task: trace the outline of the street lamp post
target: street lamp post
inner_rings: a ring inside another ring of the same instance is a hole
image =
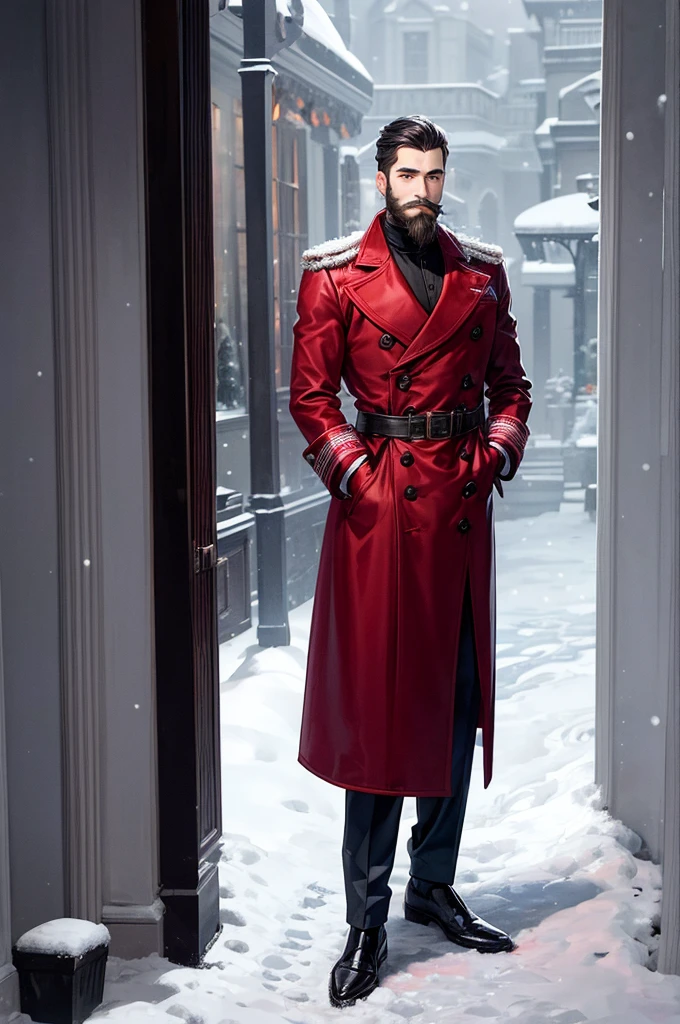
[[[256,524],[258,593],[258,641],[261,646],[280,646],[291,642],[288,619],[284,508],[280,492],[279,444],[275,374],[274,294],[272,195],[272,83],[276,72],[270,60],[278,50],[290,46],[301,33],[303,19],[302,0],[288,0],[290,11],[288,17],[278,13],[276,0],[247,0],[242,5],[244,36],[244,55],[239,70],[242,86],[243,132],[247,237],[248,334],[251,491],[249,502]]]

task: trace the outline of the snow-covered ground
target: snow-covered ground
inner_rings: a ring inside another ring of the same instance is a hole
[[[109,963],[104,1003],[92,1019],[127,1022],[184,1020],[192,1024],[310,1024],[341,1019],[382,1022],[410,1020],[423,1024],[483,1018],[537,1024],[680,1022],[680,979],[653,972],[660,903],[660,870],[640,853],[640,839],[601,810],[593,776],[595,605],[595,526],[578,503],[563,504],[561,512],[497,524],[498,606],[498,687],[495,771],[489,790],[482,789],[481,748],[475,761],[456,885],[474,910],[512,933],[519,946],[513,953],[483,955],[451,945],[438,929],[405,922],[401,903],[408,872],[406,841],[415,818],[415,799],[406,798],[393,876],[388,959],[380,988],[353,1008],[332,1009],[327,998],[327,974],[344,945],[347,930],[341,867],[344,791],[312,776],[296,761],[310,603],[291,615],[292,642],[289,648],[259,650],[253,629],[223,646],[221,663],[224,838],[220,868],[222,933],[206,957],[206,969],[179,968],[158,957]]]

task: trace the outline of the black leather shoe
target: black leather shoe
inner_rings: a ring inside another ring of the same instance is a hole
[[[332,969],[329,981],[329,996],[331,1004],[336,1007],[353,1006],[356,1000],[365,998],[379,985],[379,969],[387,957],[387,939],[384,924],[377,927],[364,930],[351,926],[344,951]]]
[[[406,888],[404,907],[406,920],[425,925],[433,922],[437,924],[449,940],[461,946],[483,952],[493,953],[513,950],[517,947],[508,934],[481,919],[471,911],[451,886],[439,883],[433,883],[411,877]]]

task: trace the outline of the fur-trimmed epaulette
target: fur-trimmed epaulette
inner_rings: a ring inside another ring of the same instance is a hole
[[[358,254],[364,231],[360,230],[345,236],[329,240],[306,250],[301,254],[301,268],[314,271],[337,268],[348,264],[354,260]],[[502,248],[462,234],[453,235],[463,250],[467,259],[476,259],[495,264],[501,264],[504,258]]]
[[[361,229],[348,235],[321,243],[302,252],[301,263],[302,268],[315,271],[340,267],[350,263],[358,254],[361,240],[365,232]]]
[[[455,237],[463,250],[468,260],[472,258],[495,264],[501,264],[504,258],[503,251],[500,246],[483,242],[479,239],[456,233]]]

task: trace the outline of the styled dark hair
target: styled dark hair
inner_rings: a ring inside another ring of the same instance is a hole
[[[377,141],[376,156],[379,171],[388,174],[389,169],[396,161],[398,147],[405,146],[425,151],[441,148],[445,167],[449,151],[445,133],[441,128],[425,116],[416,114],[396,119],[382,128]]]

